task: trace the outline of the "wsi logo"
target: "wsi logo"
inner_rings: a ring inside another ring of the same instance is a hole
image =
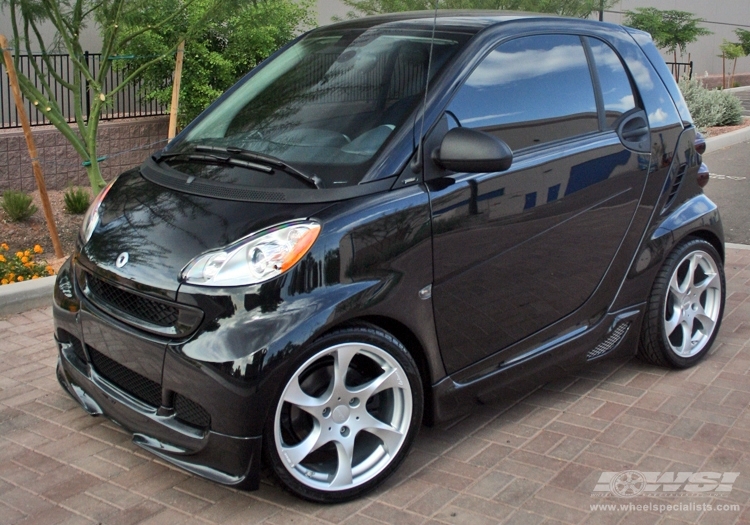
[[[733,484],[740,472],[643,472],[636,470],[627,470],[620,472],[603,472],[592,492],[592,496],[596,495],[605,496],[611,494],[617,497],[631,498],[640,495],[648,496],[659,495],[677,495],[682,492],[697,494],[716,492],[726,493],[731,492]]]

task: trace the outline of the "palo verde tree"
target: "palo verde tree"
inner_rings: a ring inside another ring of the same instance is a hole
[[[674,55],[674,62],[677,62],[677,48],[681,54],[685,53],[687,45],[696,41],[699,37],[712,34],[709,30],[699,25],[704,20],[696,17],[691,13],[677,10],[660,10],[650,7],[634,9],[625,13],[625,24],[634,28],[649,32],[658,47],[666,50]]]
[[[122,52],[138,57],[131,64],[149,66],[141,70],[142,87],[148,98],[167,104],[171,101],[172,87],[170,82],[175,62],[171,60],[152,61],[149,57],[164,56],[173,48],[174,42],[198,21],[202,21],[200,28],[185,42],[183,76],[181,84],[178,119],[181,126],[187,124],[242,76],[304,29],[313,25],[311,0],[258,0],[227,3],[218,7],[210,0],[196,0],[169,26],[158,32],[142,32],[143,28],[154,25],[158,20],[158,13],[173,11],[181,4],[181,0],[150,0],[151,9],[130,13],[123,21],[122,26],[130,32],[140,34],[127,43]]]
[[[551,13],[566,16],[586,18],[593,12],[611,7],[617,0],[344,0],[342,2],[353,9],[346,14],[350,18],[355,18],[359,16],[402,11],[427,10],[434,10],[437,2],[440,9],[476,9],[505,10]]]
[[[159,61],[174,52],[179,40],[178,36],[160,56],[152,57],[145,63],[121,76],[118,83],[105,90],[105,80],[112,67],[112,61],[107,58],[118,54],[133,40],[145,34],[163,32],[196,0],[183,0],[171,11],[162,12],[150,25],[133,30],[124,30],[120,23],[133,12],[150,9],[152,5],[144,0],[0,0],[0,5],[10,17],[12,28],[11,43],[21,91],[67,139],[83,161],[94,195],[105,186],[97,156],[97,131],[102,112],[112,101],[114,96],[135,79],[150,63]],[[85,61],[80,39],[81,31],[89,24],[98,25],[102,39],[101,60],[98,69],[91,71]],[[69,53],[73,71],[64,77],[54,68],[50,54],[57,52]],[[20,54],[32,55],[41,52],[41,61],[31,60],[32,70],[23,72],[19,69]],[[72,99],[75,118],[75,127],[67,122],[62,110],[62,100]],[[40,26],[47,23],[56,30],[53,38],[45,38]],[[53,78],[62,91],[52,89],[47,78]],[[190,33],[196,27],[186,27],[184,33]]]

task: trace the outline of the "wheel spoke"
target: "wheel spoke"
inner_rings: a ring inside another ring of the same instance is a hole
[[[715,321],[710,317],[701,309],[695,314],[695,318],[700,322],[703,327],[701,331],[705,336],[709,336],[713,331],[715,325]]]
[[[681,304],[684,297],[687,292],[689,281],[681,283],[678,280],[678,273],[676,270],[670,280],[669,287],[669,291],[674,297],[675,303]]]
[[[335,441],[338,459],[338,464],[336,473],[330,485],[332,487],[344,487],[349,485],[353,482],[352,467],[352,463],[354,443],[354,438]]]
[[[360,350],[354,345],[347,345],[338,348],[334,354],[334,368],[333,393],[339,395],[345,394],[347,391],[345,383],[347,372],[352,359]]]
[[[374,395],[384,390],[403,387],[403,383],[395,369],[387,369],[383,373],[367,383],[354,389],[349,390],[351,394],[355,394],[361,398],[365,402]]]
[[[320,425],[316,424],[314,428],[304,440],[298,444],[290,447],[282,446],[282,452],[292,468],[302,462],[309,454],[329,441],[323,437]]]
[[[718,288],[719,284],[719,278],[718,274],[711,272],[713,273],[708,274],[704,280],[699,283],[695,283],[692,287],[692,289],[696,294],[699,297],[705,290],[709,289]]]
[[[674,331],[682,321],[682,309],[676,305],[672,309],[672,314],[670,318],[665,320],[665,330],[668,338]]]
[[[691,347],[691,339],[692,327],[687,323],[689,322],[683,320],[680,325],[681,326],[677,329],[682,331],[682,344],[678,347],[674,347],[675,352],[679,355],[688,355],[690,351]]]
[[[284,396],[284,401],[289,403],[312,415],[317,419],[320,415],[321,410],[329,400],[332,394],[330,385],[324,394],[320,397],[313,397],[305,393],[301,388],[299,384],[299,378],[297,377],[290,382]]]
[[[390,455],[394,455],[403,439],[403,433],[397,429],[377,419],[368,413],[362,420],[361,430],[371,433],[380,439]]]

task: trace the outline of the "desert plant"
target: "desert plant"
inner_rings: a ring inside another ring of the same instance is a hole
[[[64,196],[64,203],[66,211],[70,214],[77,215],[85,213],[89,206],[90,202],[90,195],[88,191],[79,187],[77,188],[71,188],[65,191]]]
[[[35,256],[44,252],[40,245],[36,245],[33,249],[28,249],[23,251],[19,251],[12,255],[8,253],[9,247],[5,242],[0,245],[0,284],[3,285],[41,278],[55,273],[52,267],[35,261]]]
[[[736,125],[742,123],[742,106],[740,100],[732,93],[719,90],[707,90],[697,79],[683,79],[680,83],[680,87],[696,126],[700,129],[713,126],[719,126]]]
[[[23,221],[29,218],[37,211],[37,207],[32,204],[32,197],[24,192],[13,190],[8,190],[3,193],[2,204],[2,208],[8,215],[12,221]]]

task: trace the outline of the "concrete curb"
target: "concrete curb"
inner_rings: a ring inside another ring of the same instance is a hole
[[[744,142],[750,141],[750,126],[714,137],[710,137],[706,138],[706,153],[710,153]]]
[[[56,276],[50,276],[42,278],[23,282],[0,286],[0,316],[6,316],[23,312],[35,308],[47,307],[52,305],[52,294]]]

